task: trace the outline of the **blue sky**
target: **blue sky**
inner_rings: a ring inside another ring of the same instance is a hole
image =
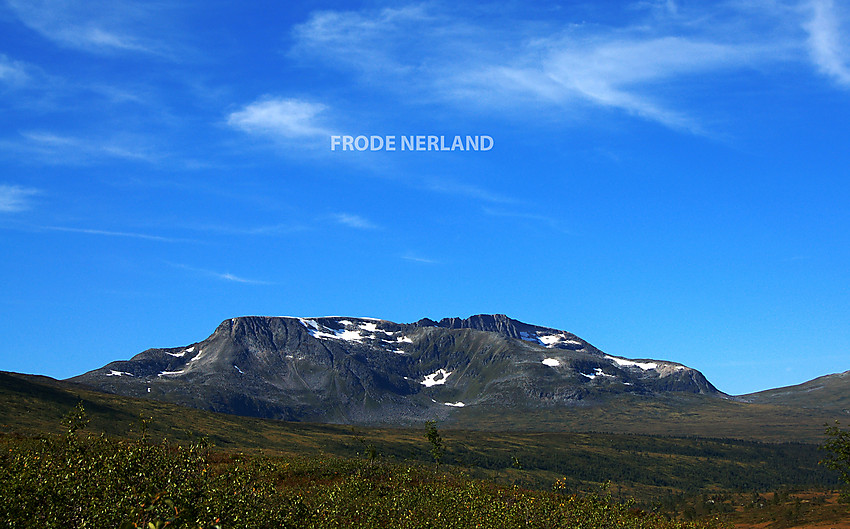
[[[240,315],[369,316],[401,321],[501,312],[523,321],[570,330],[612,355],[679,361],[700,370],[723,391],[736,394],[787,385],[850,368],[850,169],[850,7],[836,0],[747,0],[723,2],[302,2],[174,2],[5,0],[0,15],[0,369],[66,378],[153,347],[181,346],[207,337],[221,320]],[[331,151],[332,135],[489,135],[494,143],[491,151]]]

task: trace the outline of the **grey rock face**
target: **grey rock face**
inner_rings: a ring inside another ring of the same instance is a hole
[[[448,318],[435,322],[426,318],[410,325],[383,320],[343,317],[315,318],[243,317],[226,320],[207,339],[184,347],[147,350],[126,361],[118,361],[71,379],[107,392],[162,400],[213,411],[270,418],[340,423],[405,425],[485,408],[526,409],[570,405],[601,400],[620,393],[654,394],[676,392],[724,396],[697,371],[677,363],[655,360],[633,360],[607,355],[580,338],[565,331],[527,324],[501,315],[477,315],[466,319]]]

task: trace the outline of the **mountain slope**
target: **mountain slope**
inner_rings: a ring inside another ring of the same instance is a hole
[[[645,359],[633,360],[607,355],[585,341],[565,331],[526,324],[501,315],[478,315],[467,319],[447,318],[437,322],[425,319],[409,325],[364,318],[241,317],[223,321],[208,339],[183,347],[147,350],[126,361],[118,361],[71,379],[102,391],[131,396],[151,398],[213,411],[277,419],[364,424],[409,424],[433,418],[446,419],[461,407],[496,410],[506,408],[536,409],[596,403],[620,394],[653,395],[674,392],[723,397],[698,371],[676,363]]]
[[[740,396],[739,399],[745,402],[789,406],[801,408],[815,408],[845,413],[850,413],[850,371],[823,376],[797,385],[773,389]]]

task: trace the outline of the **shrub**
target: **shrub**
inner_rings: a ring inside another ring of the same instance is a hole
[[[850,431],[840,429],[840,425],[837,421],[833,426],[827,426],[826,431],[827,440],[821,448],[829,452],[828,456],[823,460],[820,463],[838,472],[845,485],[845,489],[842,493],[842,499],[846,501],[850,499],[850,491],[846,488],[850,483]]]

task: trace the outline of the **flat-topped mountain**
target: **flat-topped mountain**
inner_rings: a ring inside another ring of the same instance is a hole
[[[466,319],[446,318],[437,322],[427,319],[406,325],[378,319],[345,317],[242,317],[225,320],[206,340],[180,347],[146,350],[129,360],[119,361],[70,379],[106,392],[161,400],[213,411],[278,419],[361,424],[409,424],[479,409],[488,412],[501,409],[517,411],[591,405],[603,402],[612,396],[628,394],[650,397],[674,393],[724,397],[699,371],[674,362],[649,359],[630,359],[606,354],[575,335],[565,331],[523,323],[503,315],[477,315]]]

